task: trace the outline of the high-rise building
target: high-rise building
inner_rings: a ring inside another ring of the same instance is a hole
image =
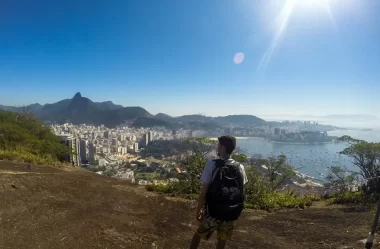
[[[90,163],[94,162],[95,147],[93,143],[91,141],[88,145],[88,158],[89,162],[92,162]]]
[[[153,133],[154,132],[150,131],[148,133],[148,141],[151,142],[153,141]]]
[[[146,133],[145,136],[144,144],[146,147],[149,143],[149,133]]]
[[[118,145],[118,141],[114,138],[112,140],[112,144],[113,146],[117,146]]]
[[[80,159],[80,139],[78,138],[74,138],[73,141],[73,151],[77,153],[74,155],[73,156],[73,161],[75,165],[80,166],[81,166]]]
[[[105,138],[109,139],[110,137],[109,131],[105,131],[104,134],[104,138]]]
[[[80,159],[82,164],[85,161],[87,161],[87,153],[86,149],[87,145],[87,141],[82,139],[80,141]]]
[[[133,149],[135,153],[138,152],[139,147],[138,149],[138,143],[134,143],[133,148]]]
[[[124,155],[127,154],[127,148],[125,147],[118,147],[118,154]]]
[[[65,156],[65,160],[68,162],[70,162],[74,165],[79,166],[80,164],[79,156],[80,152],[80,148],[78,139],[68,134],[63,134],[59,136],[61,140],[61,143],[71,148],[73,153]]]

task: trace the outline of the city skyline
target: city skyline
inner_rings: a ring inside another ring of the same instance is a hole
[[[231,114],[248,114],[258,116],[361,114],[380,115],[376,107],[380,102],[376,95],[379,89],[380,44],[373,39],[379,35],[380,17],[376,14],[380,8],[380,1],[334,0],[223,1],[206,1],[176,2],[165,0],[159,2],[147,1],[115,1],[108,3],[101,1],[66,1],[62,3],[39,0],[32,4],[27,1],[6,4],[0,27],[4,32],[0,42],[1,105],[18,106],[35,103],[46,104],[72,97],[75,92],[80,92],[92,100],[98,102],[110,100],[124,106],[141,106],[153,114],[162,112],[174,116],[193,114],[202,114],[210,116],[223,116]],[[219,99],[226,100],[211,104]]]

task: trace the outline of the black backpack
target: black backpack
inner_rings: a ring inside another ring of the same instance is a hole
[[[243,176],[240,169],[240,164],[236,162],[232,163],[219,159],[214,161],[216,165],[212,175],[213,179],[209,187],[208,194],[207,192],[206,207],[208,212],[211,217],[222,221],[232,221],[237,220],[244,208],[244,191]]]

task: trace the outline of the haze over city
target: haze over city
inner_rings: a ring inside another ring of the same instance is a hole
[[[94,101],[110,101],[125,106],[141,106],[153,113],[163,112],[174,116],[198,113],[214,116],[233,114],[251,114],[259,116],[271,116],[276,119],[292,115],[367,114],[380,116],[377,108],[380,104],[377,94],[380,89],[379,79],[380,43],[375,41],[380,25],[380,1],[336,0],[323,1],[309,0],[269,1],[144,1],[63,1],[20,1],[3,3],[0,26],[2,33],[0,40],[1,65],[0,70],[1,83],[0,104],[18,106],[35,103],[51,103],[67,98],[79,91]]]

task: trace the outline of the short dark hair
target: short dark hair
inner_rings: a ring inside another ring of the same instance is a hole
[[[236,148],[236,138],[232,136],[222,136],[218,137],[218,142],[219,140],[220,145],[224,146],[226,149],[226,153],[228,154],[232,154],[232,153]]]

